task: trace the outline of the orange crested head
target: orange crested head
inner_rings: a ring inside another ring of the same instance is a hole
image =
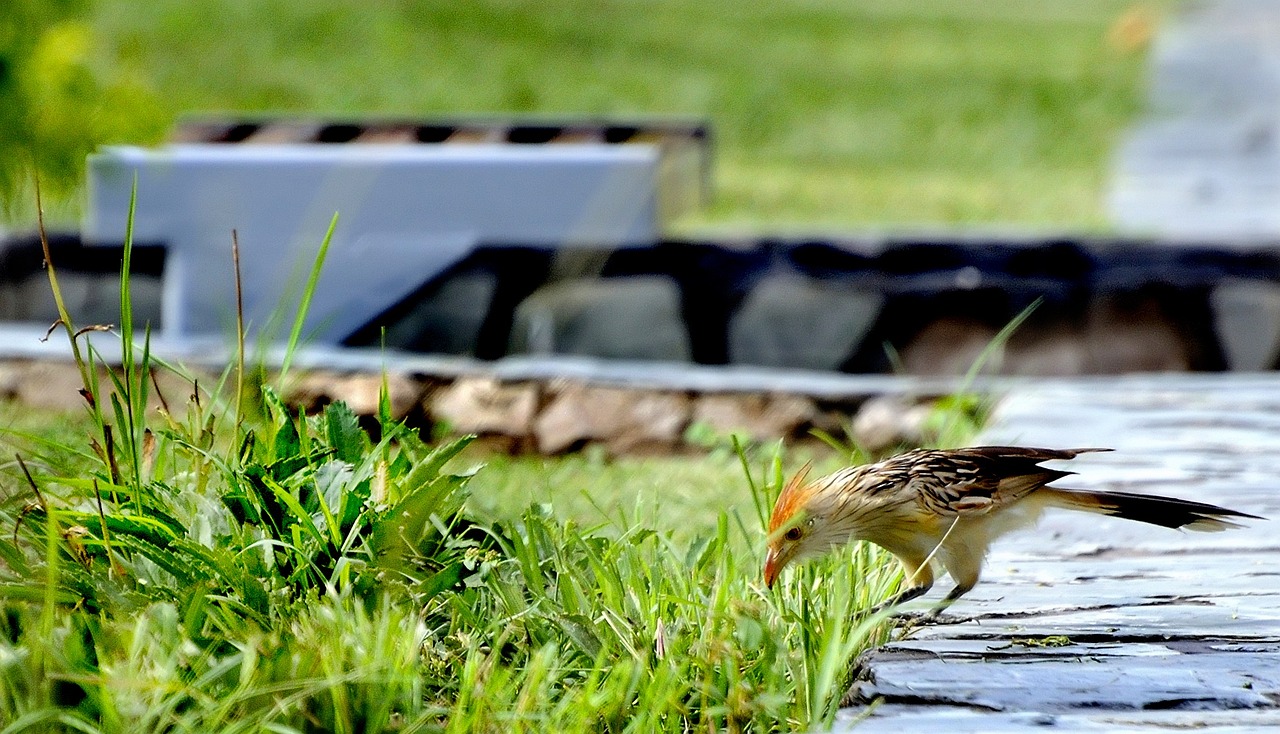
[[[811,465],[807,463],[802,469],[794,475],[779,495],[770,517],[767,543],[768,547],[764,568],[764,578],[767,586],[772,587],[777,575],[796,553],[796,543],[800,538],[799,523],[802,521],[804,510],[813,492],[812,488],[805,482]]]
[[[778,496],[771,514],[769,524],[769,541],[771,545],[775,543],[780,532],[785,530],[788,525],[793,524],[796,519],[796,513],[802,509],[806,504],[813,491],[806,483],[806,479],[811,467],[811,462],[805,464],[791,479]]]

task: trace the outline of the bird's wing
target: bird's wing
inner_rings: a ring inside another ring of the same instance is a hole
[[[1045,468],[1039,465],[1042,461],[1070,459],[1081,453],[1107,449],[1075,449],[1061,450],[995,446],[948,450],[931,450],[912,452],[900,458],[911,462],[907,473],[910,486],[924,510],[943,516],[982,514],[1013,502],[1071,472]]]

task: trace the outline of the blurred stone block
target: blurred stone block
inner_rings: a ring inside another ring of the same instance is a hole
[[[613,452],[666,451],[675,447],[690,419],[690,401],[684,394],[585,386],[575,382],[558,386],[553,392],[551,400],[534,422],[534,434],[539,451],[550,454],[576,449],[589,442],[602,442]]]
[[[429,412],[434,420],[446,422],[455,432],[482,435],[502,435],[523,439],[531,433],[533,419],[537,410],[538,390],[533,384],[504,384],[492,378],[480,377],[463,377],[439,391],[429,399]]]
[[[415,303],[404,316],[396,319],[386,330],[386,346],[416,351],[463,355],[474,355],[479,335],[497,288],[497,277],[492,273],[480,271],[464,273],[447,279],[435,290]]]
[[[72,411],[88,405],[81,392],[85,385],[79,368],[72,362],[32,362],[25,365],[20,376],[15,393],[17,400],[31,408],[39,410]],[[99,368],[99,385],[109,388],[110,384],[104,368]]]
[[[1090,374],[1118,374],[1136,372],[1183,372],[1191,369],[1191,360],[1184,338],[1177,327],[1162,310],[1158,301],[1145,298],[1135,298],[1130,294],[1115,294],[1096,298],[1089,308],[1085,336]]]
[[[336,344],[487,242],[519,243],[533,247],[620,246],[657,240],[663,223],[659,203],[666,147],[656,144],[511,145],[498,143],[469,146],[415,142],[401,145],[340,144],[358,138],[360,126],[324,123],[314,137],[288,129],[271,130],[255,121],[249,131],[276,138],[276,144],[188,143],[155,147],[103,146],[89,156],[83,236],[87,245],[104,244],[124,231],[126,214],[132,213],[135,239],[165,243],[174,266],[167,272],[163,307],[165,336],[173,339],[224,334],[238,285],[226,252],[233,227],[239,232],[245,321],[254,326],[266,325],[280,307],[280,288],[298,268],[311,264],[332,212],[342,211],[341,223],[329,236],[323,270],[306,315],[306,330],[315,344]],[[696,136],[700,152],[707,137],[701,127],[675,131],[676,136]],[[137,191],[137,207],[129,207],[131,191]]]
[[[766,440],[793,436],[814,422],[819,413],[817,407],[811,399],[800,395],[744,393],[739,394],[715,393],[700,396],[694,403],[693,421],[705,424],[720,433],[744,432],[753,440]]]
[[[691,358],[688,335],[682,319],[680,290],[674,280],[664,276],[625,277],[573,280],[544,286],[519,305],[515,314],[510,346],[511,353],[584,355],[609,359],[688,362]]]
[[[22,382],[25,369],[23,364],[11,362],[0,362],[0,399],[11,399],[16,397]]]
[[[874,455],[901,445],[920,446],[927,442],[926,428],[929,417],[933,411],[932,401],[919,401],[896,395],[870,397],[858,411],[852,423],[853,437],[860,447]]]
[[[1229,367],[1232,371],[1259,371],[1272,369],[1276,365],[1280,344],[1280,284],[1256,280],[1226,279],[1215,288],[1210,297],[1216,331]]]
[[[376,373],[341,374],[328,371],[316,371],[304,376],[295,388],[288,393],[288,400],[293,404],[303,406],[310,410],[316,410],[331,402],[344,402],[356,415],[373,416],[378,414],[378,404],[384,375]],[[408,414],[417,405],[424,388],[419,382],[402,373],[388,372],[385,376],[393,417],[401,418]]]
[[[943,317],[932,322],[919,331],[901,350],[901,361],[907,373],[916,375],[953,376],[966,374],[997,334],[997,330],[984,322],[967,318]],[[1003,349],[993,354],[983,369],[984,373],[999,372],[1003,362]]]
[[[854,352],[876,319],[883,304],[883,297],[879,294],[837,284],[790,276],[772,276],[763,280],[749,294],[729,324],[730,362],[770,367],[789,367],[822,370],[838,370],[842,362]]]

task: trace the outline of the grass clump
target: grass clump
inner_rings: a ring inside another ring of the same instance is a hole
[[[211,386],[190,379],[186,396],[159,394],[156,373],[183,371],[152,356],[145,330],[135,346],[128,287],[129,247],[126,243],[121,292],[120,367],[104,371],[101,327],[78,328],[63,307],[61,323],[83,378],[87,432],[60,431],[56,439],[10,430],[5,437],[10,456],[0,481],[0,731],[427,731],[528,730],[601,731],[713,729],[773,731],[820,727],[832,721],[855,655],[885,632],[864,610],[890,593],[899,581],[871,547],[796,571],[769,593],[758,579],[764,524],[784,475],[780,450],[743,452],[742,494],[750,511],[720,510],[699,530],[654,530],[625,512],[598,526],[563,520],[542,505],[487,521],[467,508],[472,472],[455,469],[468,438],[433,444],[392,416],[384,389],[379,417],[366,426],[340,402],[310,416],[289,408],[271,383],[245,379],[242,359]],[[60,304],[56,269],[48,273]]]
[[[480,525],[461,514],[468,476],[442,472],[444,463],[465,441],[430,448],[393,429],[375,443],[339,403],[314,418],[267,411],[270,420],[251,429],[230,460],[167,430],[155,443],[171,478],[150,477],[140,493],[110,479],[109,462],[99,461],[78,478],[57,473],[35,456],[30,462],[42,505],[12,510],[22,496],[9,498],[0,520],[17,532],[4,541],[5,634],[0,637],[0,717],[10,722],[91,731],[246,729],[349,731],[541,728],[582,731],[701,727],[771,730],[822,725],[834,714],[852,655],[880,638],[861,610],[888,593],[896,580],[868,547],[846,562],[804,569],[771,595],[757,582],[759,554],[740,552],[764,537],[757,526],[721,512],[713,529],[682,542],[639,525],[581,528],[536,505],[514,521]],[[756,488],[761,514],[781,479],[778,461],[770,479]]]

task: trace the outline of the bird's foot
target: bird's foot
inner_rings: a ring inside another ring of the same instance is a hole
[[[924,612],[897,612],[888,616],[902,627],[914,627],[928,625],[949,625],[960,624],[974,621],[977,617],[972,617],[948,614],[942,612],[936,609]]]

